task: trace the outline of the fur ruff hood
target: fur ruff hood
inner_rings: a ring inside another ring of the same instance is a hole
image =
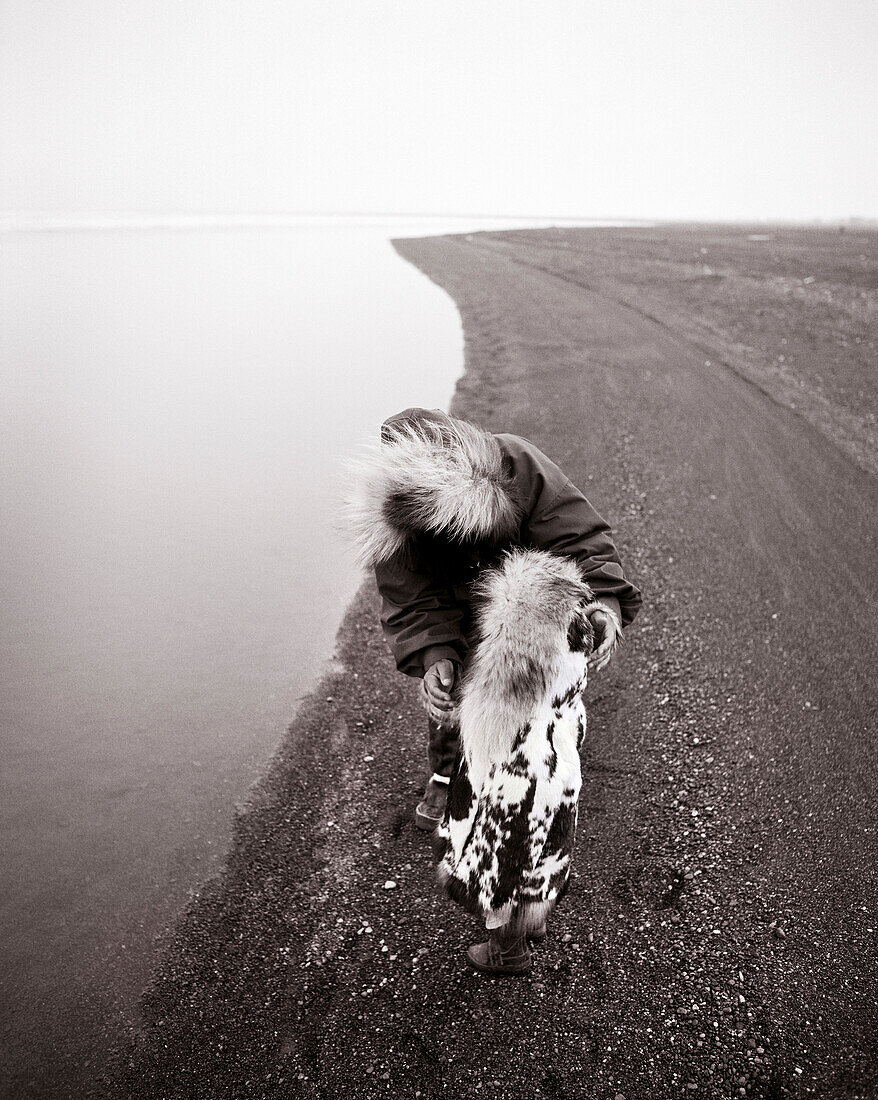
[[[381,443],[371,448],[356,466],[347,508],[348,522],[363,565],[374,566],[388,561],[419,535],[439,536],[459,545],[487,541],[499,545],[512,539],[520,528],[522,513],[513,477],[495,436],[465,421],[446,416],[442,418],[409,418],[389,422],[383,426]]]
[[[515,550],[508,553],[499,568],[487,570],[477,585],[481,603],[478,615],[479,640],[462,686],[459,716],[462,742],[470,766],[504,756],[519,730],[534,718],[535,711],[546,703],[547,692],[569,688],[568,680],[584,680],[586,654],[592,650],[593,636],[587,613],[595,607],[593,594],[574,561],[538,550]]]

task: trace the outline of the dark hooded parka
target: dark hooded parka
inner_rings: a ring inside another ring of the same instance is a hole
[[[382,602],[382,626],[400,672],[420,678],[439,659],[464,662],[473,640],[471,585],[482,567],[495,563],[504,550],[514,547],[543,550],[575,560],[596,597],[610,595],[619,600],[623,627],[633,620],[641,605],[640,591],[626,579],[608,525],[556,464],[525,438],[504,433],[496,435],[435,410],[411,408],[388,419],[382,429],[382,445],[368,465],[354,509],[355,533],[366,561],[374,567]]]

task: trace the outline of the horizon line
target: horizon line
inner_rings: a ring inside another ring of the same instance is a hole
[[[118,226],[151,228],[156,227],[190,228],[225,226],[292,226],[323,222],[346,223],[471,221],[476,222],[531,222],[563,224],[584,224],[605,223],[644,224],[652,220],[619,217],[551,214],[463,213],[432,213],[413,211],[281,211],[264,212],[242,211],[229,212],[215,211],[196,213],[192,212],[94,211],[42,212],[15,210],[0,210],[0,229],[59,229],[114,227]]]
[[[675,218],[659,219],[557,215],[395,213],[391,212],[350,213],[316,212],[161,214],[98,212],[59,214],[0,211],[0,234],[7,236],[30,233],[123,231],[136,232],[176,231],[181,232],[289,229],[389,229],[391,237],[420,236],[558,228],[611,228],[646,229],[658,226],[732,226],[765,228],[797,227],[878,230],[878,218],[857,217],[800,219],[796,218]]]

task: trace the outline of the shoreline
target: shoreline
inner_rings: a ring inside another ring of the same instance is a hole
[[[760,275],[765,314],[742,313],[732,290],[740,233],[673,231],[534,231],[395,241],[396,250],[453,296],[465,327],[465,367],[450,408],[491,428],[527,435],[551,455],[612,522],[626,569],[644,587],[647,603],[616,666],[590,686],[582,816],[572,887],[529,979],[504,985],[500,1019],[497,987],[464,970],[461,954],[474,930],[434,892],[429,849],[410,824],[425,765],[415,684],[394,672],[379,631],[375,595],[365,582],[339,629],[335,667],[320,681],[237,821],[226,869],[193,899],[143,1000],[143,1024],[106,1083],[109,1095],[302,1096],[391,1096],[416,1087],[423,1097],[624,1096],[629,1100],[684,1091],[724,1100],[744,1081],[753,1096],[866,1097],[877,1083],[875,987],[867,909],[878,900],[867,794],[878,764],[863,731],[878,703],[863,673],[876,655],[868,604],[877,565],[867,530],[878,500],[875,482],[824,430],[705,356],[690,326],[653,316],[608,292],[609,277],[593,267],[594,233],[602,234],[605,264],[655,295],[657,264],[681,277],[661,284],[676,310],[726,343],[759,349],[796,320],[768,260]],[[842,619],[816,619],[809,596],[817,585]],[[781,267],[816,245],[791,231]],[[712,251],[722,259],[710,276],[687,271]],[[826,573],[833,552],[845,563],[845,576]],[[835,274],[833,285],[852,285],[859,301],[856,276]],[[835,240],[826,242],[823,260],[837,259]],[[799,366],[810,386],[819,364]],[[757,293],[747,266],[742,290]],[[725,295],[713,294],[721,265]]]
[[[99,1070],[105,1050],[124,1039],[166,938],[198,885],[222,865],[232,836],[232,812],[278,745],[302,694],[315,686],[361,576],[325,502],[342,493],[344,459],[358,438],[376,436],[386,406],[409,384],[410,362],[419,356],[430,376],[432,402],[447,402],[462,360],[462,336],[454,304],[391,250],[384,230],[189,235],[88,234],[7,239],[3,270],[17,274],[2,295],[7,312],[21,319],[1,335],[11,431],[0,445],[12,475],[0,489],[6,552],[0,573],[4,699],[0,764],[4,949],[0,971],[7,1007],[1,1030],[0,1096],[75,1095]]]

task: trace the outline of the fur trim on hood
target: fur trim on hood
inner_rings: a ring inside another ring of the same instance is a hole
[[[458,545],[486,541],[499,545],[510,540],[520,528],[522,513],[511,471],[507,467],[500,447],[494,435],[468,422],[450,417],[440,420],[430,416],[394,420],[384,424],[381,443],[372,448],[356,466],[347,511],[349,525],[363,565],[371,566],[388,561],[419,535],[438,536]]]

